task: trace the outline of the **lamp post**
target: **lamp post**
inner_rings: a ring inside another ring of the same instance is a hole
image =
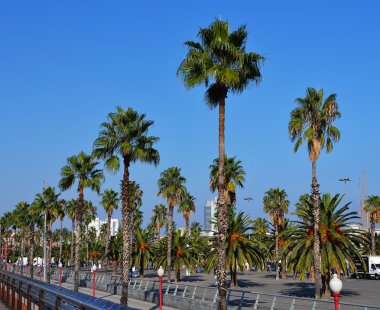
[[[330,289],[332,292],[332,296],[334,297],[335,309],[335,310],[339,310],[339,300],[340,294],[342,287],[342,281],[338,278],[337,274],[334,274],[332,279],[330,280],[329,285]]]
[[[60,260],[58,265],[59,269],[59,286],[62,287],[62,264]]]
[[[96,264],[93,264],[92,269],[91,267],[92,277],[92,296],[95,297],[95,286],[96,272],[96,268],[97,270]]]
[[[162,292],[162,284],[164,272],[164,270],[161,265],[160,267],[157,271],[157,272],[159,279],[159,310],[162,310],[162,297],[163,299]]]

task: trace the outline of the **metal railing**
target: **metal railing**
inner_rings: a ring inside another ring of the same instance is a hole
[[[228,290],[227,298],[229,309],[239,309],[282,310],[329,310],[334,309],[334,304],[332,301],[318,300],[320,301],[310,298],[304,298],[285,295],[239,290]],[[345,310],[374,310],[380,309],[380,306],[375,306],[351,303],[339,302],[340,309]]]
[[[38,306],[38,309],[68,309],[72,310],[76,309],[87,310],[113,309],[118,310],[129,309],[127,307],[81,293],[77,293],[64,288],[59,288],[58,286],[50,285],[44,283],[36,280],[32,280],[9,272],[0,271],[0,297],[3,303],[12,309],[31,309],[35,306]]]
[[[317,301],[311,298],[297,297],[286,295],[257,292],[253,291],[230,289],[227,293],[227,298],[229,309],[249,309],[272,310],[329,310],[334,308],[333,302],[323,300]],[[163,296],[178,297],[191,300],[203,301],[213,305],[217,304],[218,298],[218,292],[216,286],[202,286],[183,283],[170,283],[163,281]],[[158,294],[159,290],[159,281],[147,278],[132,278],[129,283],[130,291],[141,291],[145,293],[150,292]],[[121,277],[101,274],[96,274],[96,283],[100,284],[104,284],[104,291],[111,287],[113,288],[121,286]],[[380,306],[358,304],[352,303],[340,302],[341,310],[380,310]],[[91,277],[91,272],[80,272],[80,279],[86,281],[90,281]],[[70,270],[63,272],[63,278],[71,278],[74,273]],[[52,278],[58,279],[58,270],[52,271]],[[116,289],[113,293],[117,293]]]

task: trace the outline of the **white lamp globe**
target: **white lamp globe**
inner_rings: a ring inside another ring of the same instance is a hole
[[[61,262],[59,262],[58,267],[61,268],[63,267],[61,266],[63,266]]]
[[[164,273],[164,270],[161,265],[160,267],[157,271],[157,273],[159,277],[163,277]]]
[[[340,293],[342,289],[342,281],[338,278],[337,274],[334,274],[332,278],[329,283],[330,290],[334,293]]]
[[[93,264],[92,268],[91,269],[92,272],[95,272],[97,268],[96,265],[97,264]]]

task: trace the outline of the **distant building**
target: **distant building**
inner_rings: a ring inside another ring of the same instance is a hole
[[[105,220],[103,221],[98,218],[96,218],[93,222],[92,220],[88,226],[89,230],[90,228],[94,228],[96,231],[97,238],[99,236],[101,229],[101,228],[103,224],[107,224],[107,220]],[[111,236],[115,236],[117,233],[119,226],[119,220],[117,219],[111,219],[110,228],[110,234]]]
[[[204,209],[204,231],[207,232],[213,232],[217,231],[217,228],[215,223],[211,223],[214,218],[216,213],[217,205],[217,198],[213,199],[215,200],[207,201],[205,206]]]

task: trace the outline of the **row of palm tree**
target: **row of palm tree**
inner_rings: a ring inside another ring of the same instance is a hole
[[[226,248],[226,242],[231,219],[230,212],[236,204],[236,187],[243,187],[244,174],[242,169],[228,170],[228,160],[233,160],[238,169],[240,162],[227,158],[225,150],[225,107],[228,94],[238,94],[243,92],[251,82],[258,85],[262,78],[260,67],[265,60],[263,56],[256,53],[246,51],[248,33],[244,25],[232,32],[227,21],[215,20],[209,27],[201,28],[198,33],[199,42],[185,41],[188,51],[186,56],[179,66],[177,73],[187,88],[203,85],[207,88],[204,96],[207,105],[211,108],[219,108],[218,155],[212,166],[211,191],[218,191],[217,205],[217,232],[215,238],[216,267],[215,271],[218,279],[219,309],[227,309],[226,296],[226,281],[228,268],[233,274],[236,269],[235,263],[231,264]],[[82,223],[84,206],[84,189],[89,188],[99,193],[104,176],[102,170],[97,168],[98,160],[104,160],[106,169],[112,173],[118,171],[122,161],[123,169],[123,177],[121,182],[122,246],[123,285],[121,303],[128,304],[128,273],[132,263],[133,243],[133,228],[136,222],[141,221],[141,214],[136,206],[140,203],[134,199],[133,182],[130,177],[130,165],[138,162],[158,165],[160,158],[155,146],[159,139],[148,134],[149,130],[154,123],[132,109],[123,109],[118,106],[116,112],[108,114],[108,120],[102,124],[99,136],[95,141],[92,154],[88,155],[83,152],[69,158],[66,166],[62,168],[59,186],[62,191],[66,190],[77,184],[78,197],[73,217],[77,223]],[[304,141],[307,145],[309,157],[312,163],[312,189],[311,193],[312,219],[312,265],[315,281],[316,297],[320,296],[319,278],[324,266],[324,255],[321,251],[322,215],[320,194],[316,171],[316,166],[320,153],[324,148],[329,154],[333,149],[333,143],[339,141],[340,133],[333,123],[341,116],[339,111],[335,93],[324,98],[323,91],[308,87],[305,97],[296,99],[297,107],[292,111],[288,128],[291,141],[295,142],[294,151],[296,152]],[[189,232],[189,216],[194,210],[194,200],[185,187],[186,181],[178,167],[171,167],[161,173],[158,183],[158,193],[167,203],[167,236],[162,242],[166,242],[166,262],[168,279],[171,279],[170,268],[172,264],[172,240],[180,240],[183,236],[173,237],[173,214],[175,205],[183,213],[187,236]],[[264,205],[273,221],[275,238],[275,260],[278,266],[280,245],[280,231],[287,222],[284,217],[289,204],[283,192],[279,189],[273,189],[266,193]],[[81,225],[76,225],[75,248],[75,282],[74,290],[78,290],[78,283],[81,235]],[[165,224],[165,212],[157,207],[153,215],[156,220],[156,227],[150,226],[160,237],[160,230]],[[111,204],[105,199],[102,203],[107,208],[116,209],[115,199]],[[373,223],[379,220],[378,211],[374,211],[371,218]],[[47,211],[48,217],[47,222],[51,227],[52,213]],[[237,232],[236,243],[238,250],[241,232]],[[49,196],[44,198],[47,210],[49,205]],[[108,250],[109,229],[108,227],[106,246]]]

